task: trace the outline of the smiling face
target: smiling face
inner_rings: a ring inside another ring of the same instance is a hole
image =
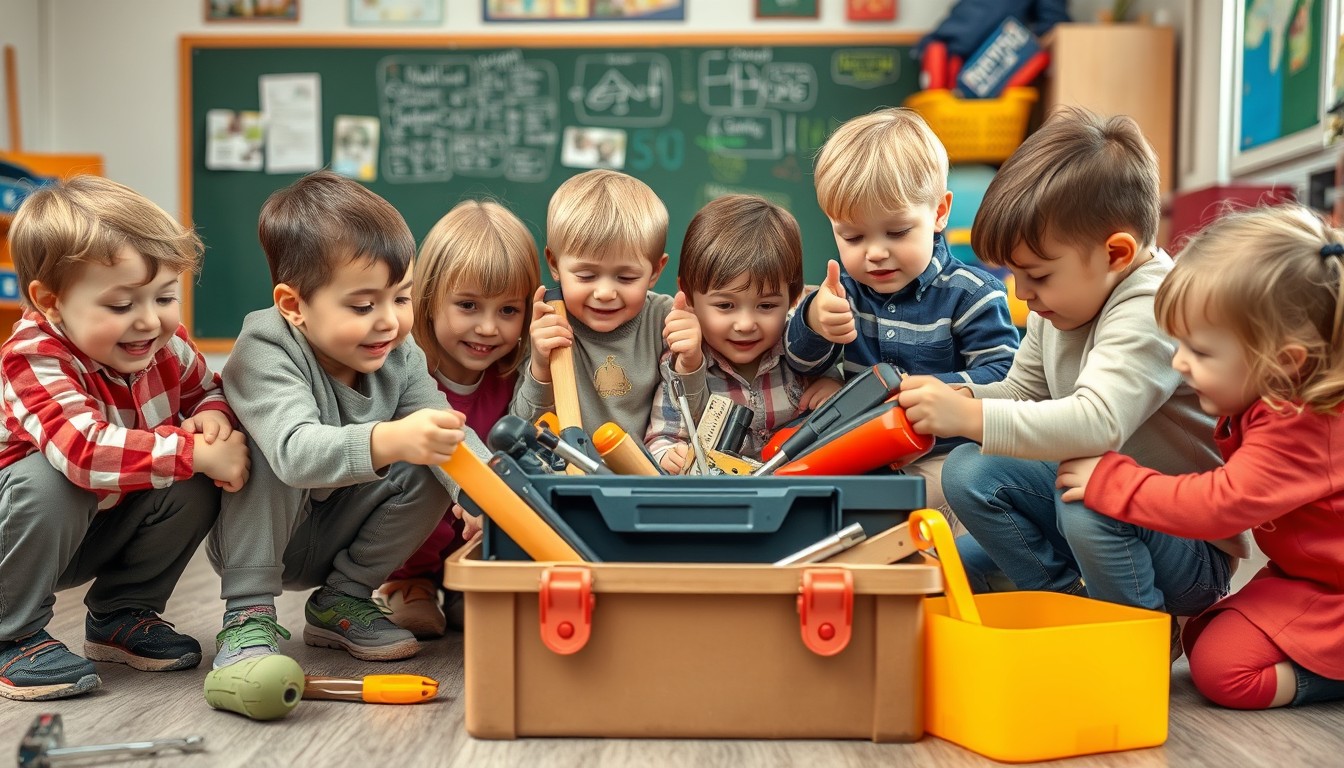
[[[928,266],[932,257],[934,236],[946,227],[952,195],[948,192],[934,204],[912,206],[898,211],[885,213],[869,212],[849,222],[830,219],[842,265],[855,280],[883,294],[895,293],[913,282]]]
[[[656,267],[645,257],[629,249],[621,249],[601,257],[585,255],[558,254],[547,248],[546,256],[553,278],[559,282],[569,317],[598,332],[609,332],[635,318],[644,306],[647,292],[656,282],[667,261],[667,255],[663,254]]]
[[[449,380],[462,384],[471,384],[479,380],[483,373],[515,349],[521,341],[529,299],[526,295],[483,297],[468,286],[462,290],[450,292],[441,299],[433,321],[435,339],[442,352],[437,370]]]
[[[180,273],[163,268],[151,280],[145,257],[125,245],[117,254],[112,265],[90,263],[82,266],[79,276],[68,284],[61,295],[37,304],[53,323],[59,325],[71,343],[93,360],[122,374],[134,374],[145,369],[158,351],[162,349],[176,332],[181,322],[180,299]]]
[[[774,347],[783,334],[787,322],[788,300],[781,288],[754,286],[746,275],[731,286],[706,292],[696,292],[691,295],[692,309],[700,323],[704,341],[715,351],[730,362],[747,379],[754,378],[755,368],[764,354]]]
[[[412,327],[411,273],[409,269],[400,284],[389,286],[389,269],[383,262],[355,257],[336,267],[330,282],[314,291],[308,299],[302,299],[285,284],[276,286],[276,302],[285,316],[307,339],[323,369],[336,380],[353,387],[359,375],[375,372],[381,368],[390,352],[403,341]]]

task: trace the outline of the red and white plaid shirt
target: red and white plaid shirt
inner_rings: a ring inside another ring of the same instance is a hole
[[[39,313],[29,311],[15,326],[13,334],[0,348],[0,372],[3,376],[3,423],[0,427],[0,469],[38,451],[74,484],[92,491],[99,497],[99,510],[113,507],[127,492],[164,487],[193,476],[194,437],[179,426],[184,418],[206,410],[218,410],[237,422],[225,401],[218,374],[211,371],[181,325],[170,342],[153,357],[146,369],[127,377],[87,357]]]

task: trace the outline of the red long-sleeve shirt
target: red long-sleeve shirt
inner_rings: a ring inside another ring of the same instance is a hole
[[[1169,477],[1136,465],[1132,459],[1111,452],[1103,456],[1084,494],[1086,506],[1117,519],[1186,538],[1210,539],[1228,536],[1248,528],[1270,561],[1243,589],[1211,607],[1186,628],[1186,643],[1191,645],[1210,616],[1218,610],[1238,610],[1293,660],[1320,675],[1344,680],[1344,414],[1272,409],[1259,400],[1244,413],[1219,420],[1215,437],[1226,466],[1204,473]]]

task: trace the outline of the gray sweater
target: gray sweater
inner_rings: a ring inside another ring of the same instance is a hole
[[[650,412],[657,388],[663,384],[658,363],[665,345],[662,335],[665,321],[672,308],[673,297],[649,292],[644,305],[636,317],[610,332],[599,333],[570,317],[570,323],[574,336],[574,363],[583,428],[590,435],[605,422],[614,422],[636,439],[643,441],[649,426]],[[533,421],[545,412],[554,410],[554,393],[550,383],[541,383],[531,375],[530,366],[525,366],[523,377],[510,409],[511,414]]]

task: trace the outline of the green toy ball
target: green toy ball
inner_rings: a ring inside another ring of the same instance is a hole
[[[271,654],[244,660],[212,671],[205,677],[204,692],[207,703],[214,708],[232,711],[256,720],[275,720],[287,716],[302,698],[304,687],[304,673],[296,661],[284,655]]]

